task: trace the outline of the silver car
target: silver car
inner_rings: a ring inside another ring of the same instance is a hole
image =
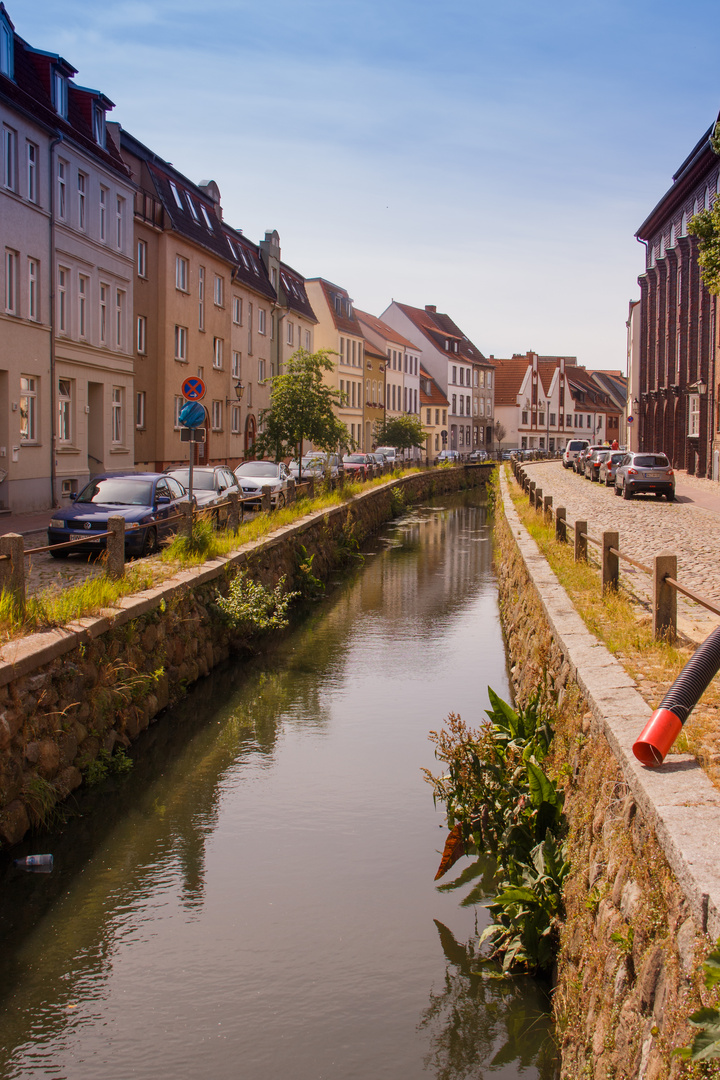
[[[261,460],[243,462],[234,470],[234,474],[241,488],[244,499],[259,504],[262,497],[264,487],[269,486],[271,490],[271,501],[273,508],[285,507],[287,486],[291,476],[284,464]]]
[[[601,463],[598,478],[600,482],[604,482],[605,486],[614,486],[616,469],[625,457],[625,452],[618,451],[614,451]]]
[[[660,499],[664,494],[669,502],[675,499],[675,478],[673,469],[665,453],[631,452],[624,455],[622,462],[616,469],[615,480],[615,494],[629,500],[636,494],[650,492]]]

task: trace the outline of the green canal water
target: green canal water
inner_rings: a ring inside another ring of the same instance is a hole
[[[359,567],[261,660],[227,665],[195,687],[181,707],[162,717],[134,748],[135,769],[79,804],[81,812],[52,840],[36,840],[25,849],[54,852],[54,874],[28,876],[0,863],[0,1078],[244,1080],[460,1080],[485,1077],[551,1080],[556,1071],[545,990],[528,978],[503,979],[476,962],[476,939],[488,921],[484,907],[461,903],[478,879],[454,890],[433,883],[445,832],[420,768],[435,765],[428,735],[453,710],[474,723],[482,719],[488,684],[506,697],[508,688],[487,510],[476,492],[431,503],[385,529]],[[461,860],[448,877],[461,874],[470,860]]]

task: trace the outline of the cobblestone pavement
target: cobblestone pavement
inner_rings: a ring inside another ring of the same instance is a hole
[[[707,506],[714,503],[718,486],[709,481],[681,474],[677,478],[677,501],[671,503],[648,496],[641,496],[629,501],[617,498],[611,489],[564,469],[559,461],[529,463],[528,473],[545,495],[552,495],[554,508],[565,505],[569,524],[579,519],[588,521],[588,534],[599,539],[604,530],[618,530],[620,550],[648,566],[655,555],[672,552],[678,556],[678,581],[712,603],[720,604],[720,514]],[[720,619],[679,597],[679,614],[694,623],[703,637]],[[652,586],[648,576],[621,562],[621,577],[623,585],[647,602]],[[698,502],[691,501],[697,491]]]
[[[104,567],[104,560],[82,555],[75,555],[63,560],[55,560],[48,552],[28,557],[26,561],[27,574],[26,581],[26,595],[33,595],[51,586],[59,591],[65,587],[79,584],[83,581],[102,574]],[[24,542],[26,550],[47,545],[47,531],[24,534]]]

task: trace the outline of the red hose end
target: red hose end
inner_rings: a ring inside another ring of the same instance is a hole
[[[682,722],[676,714],[669,709],[661,708],[654,712],[641,734],[632,747],[636,757],[644,766],[657,766],[662,764],[665,757],[682,729]]]

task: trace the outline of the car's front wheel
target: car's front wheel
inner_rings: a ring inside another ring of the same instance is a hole
[[[157,529],[153,527],[146,528],[146,530],[142,546],[141,553],[142,557],[146,557],[154,552],[157,546]]]
[[[52,558],[57,559],[66,559],[70,553],[70,549],[65,549],[59,550],[51,549],[50,554]]]
[[[277,509],[281,509],[285,507],[286,502],[286,498],[284,492],[280,492],[277,497],[277,501],[276,506]]]

